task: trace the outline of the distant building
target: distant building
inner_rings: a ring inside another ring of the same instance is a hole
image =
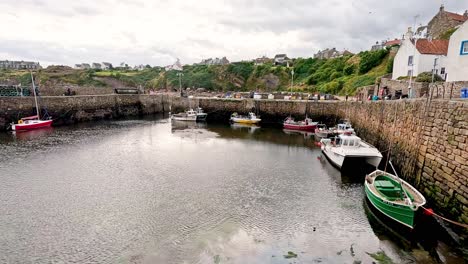
[[[380,50],[384,48],[384,41],[380,42],[377,41],[373,46],[372,44],[371,51],[373,51]]]
[[[429,22],[427,26],[427,35],[435,39],[439,39],[445,33],[449,30],[455,28],[459,26],[468,20],[468,9],[463,15],[451,12],[445,11],[444,6],[445,5],[441,5],[439,11]]]
[[[102,67],[100,63],[92,63],[92,68],[95,69],[101,69]]]
[[[399,39],[396,39],[392,40],[384,40],[380,42],[376,42],[371,48],[371,51],[380,50],[385,48],[390,47],[401,44],[401,40]]]
[[[183,69],[183,67],[179,59],[177,58],[176,62],[174,64],[166,66],[165,69],[167,71],[174,70],[178,71],[182,71]]]
[[[145,65],[141,64],[140,65],[136,65],[132,68],[135,70],[137,70],[141,71],[145,69]]]
[[[40,69],[41,67],[39,63],[39,62],[19,61],[12,61],[6,60],[4,61],[0,61],[0,69]]]
[[[436,61],[435,73],[440,75],[443,78],[445,78],[446,69],[444,67],[449,44],[449,40],[431,39],[422,38],[418,39],[414,38],[410,27],[394,59],[394,64],[393,68],[392,79],[396,79],[403,76],[416,76],[423,72],[432,72],[434,68],[434,64]]]
[[[274,65],[284,65],[289,66],[291,62],[291,59],[288,58],[286,54],[276,54],[273,60],[274,61]]]
[[[84,64],[80,64],[82,65],[82,69],[90,69],[91,67],[91,65],[87,63],[82,63]]]
[[[397,45],[401,45],[402,40],[394,38],[396,39],[392,40],[386,41],[384,45],[387,47],[389,47]]]
[[[328,59],[334,57],[339,52],[335,49],[337,48],[328,49],[328,48],[322,51],[319,50],[315,55],[314,53],[314,58],[319,59]]]
[[[112,64],[107,62],[103,62],[102,65],[102,69],[106,70],[111,69],[113,69],[113,65]]]
[[[256,65],[262,65],[266,63],[268,63],[272,61],[271,59],[265,56],[260,57],[262,58],[257,58],[253,60],[255,66]]]
[[[221,57],[223,58],[217,58],[213,59],[211,58],[203,60],[198,64],[200,65],[226,65],[230,63],[228,59],[225,57]]]
[[[448,49],[447,53],[446,66],[446,72],[447,74],[446,81],[468,81],[468,20],[463,25],[458,28],[450,37]]]
[[[353,53],[347,50],[339,51],[334,48],[328,49],[328,48],[322,51],[318,51],[315,55],[314,53],[314,58],[319,59],[325,59],[336,58],[348,55],[353,55]]]

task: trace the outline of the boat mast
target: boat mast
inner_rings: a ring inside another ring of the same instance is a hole
[[[290,96],[290,100],[292,100],[292,94],[293,86],[294,74],[294,70],[292,67],[291,72],[291,81]],[[291,117],[291,112],[293,111],[290,111],[290,119]]]
[[[36,113],[39,121],[40,118],[38,104],[37,100],[36,89],[34,81],[34,77],[33,76],[32,71],[30,72],[31,76],[33,91],[35,101]]]

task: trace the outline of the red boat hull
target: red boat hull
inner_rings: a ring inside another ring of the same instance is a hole
[[[24,131],[37,129],[42,128],[51,127],[53,120],[45,120],[39,123],[25,124],[26,123],[20,124],[16,124],[14,130],[17,131]]]
[[[308,131],[314,131],[316,127],[316,125],[315,124],[309,125],[298,125],[288,124],[284,123],[283,125],[285,129],[293,130]]]

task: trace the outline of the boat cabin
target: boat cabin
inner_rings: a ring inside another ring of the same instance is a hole
[[[327,130],[327,126],[324,124],[317,124],[317,128],[320,130]]]
[[[347,133],[337,136],[335,140],[336,146],[347,147],[359,147],[361,143],[361,138],[358,137],[354,135]]]
[[[190,110],[186,111],[186,114],[189,115],[195,115],[198,113],[196,112],[192,109],[188,109]]]
[[[256,117],[255,113],[251,112],[249,112],[248,115],[249,118],[252,119],[256,119]]]
[[[337,127],[338,130],[348,130],[353,129],[350,123],[340,123],[342,124],[338,124]]]

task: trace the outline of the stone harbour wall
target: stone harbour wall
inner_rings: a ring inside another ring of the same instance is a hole
[[[140,115],[167,112],[170,105],[170,99],[168,95],[161,94],[155,95],[121,95],[113,94],[111,95],[73,96],[43,96],[39,101],[39,105],[46,104],[49,114],[54,118],[54,125],[59,125],[94,120],[114,118],[118,117]],[[26,116],[35,115],[34,101],[34,97],[0,97],[0,131],[6,129],[11,122],[15,122],[20,118]]]

